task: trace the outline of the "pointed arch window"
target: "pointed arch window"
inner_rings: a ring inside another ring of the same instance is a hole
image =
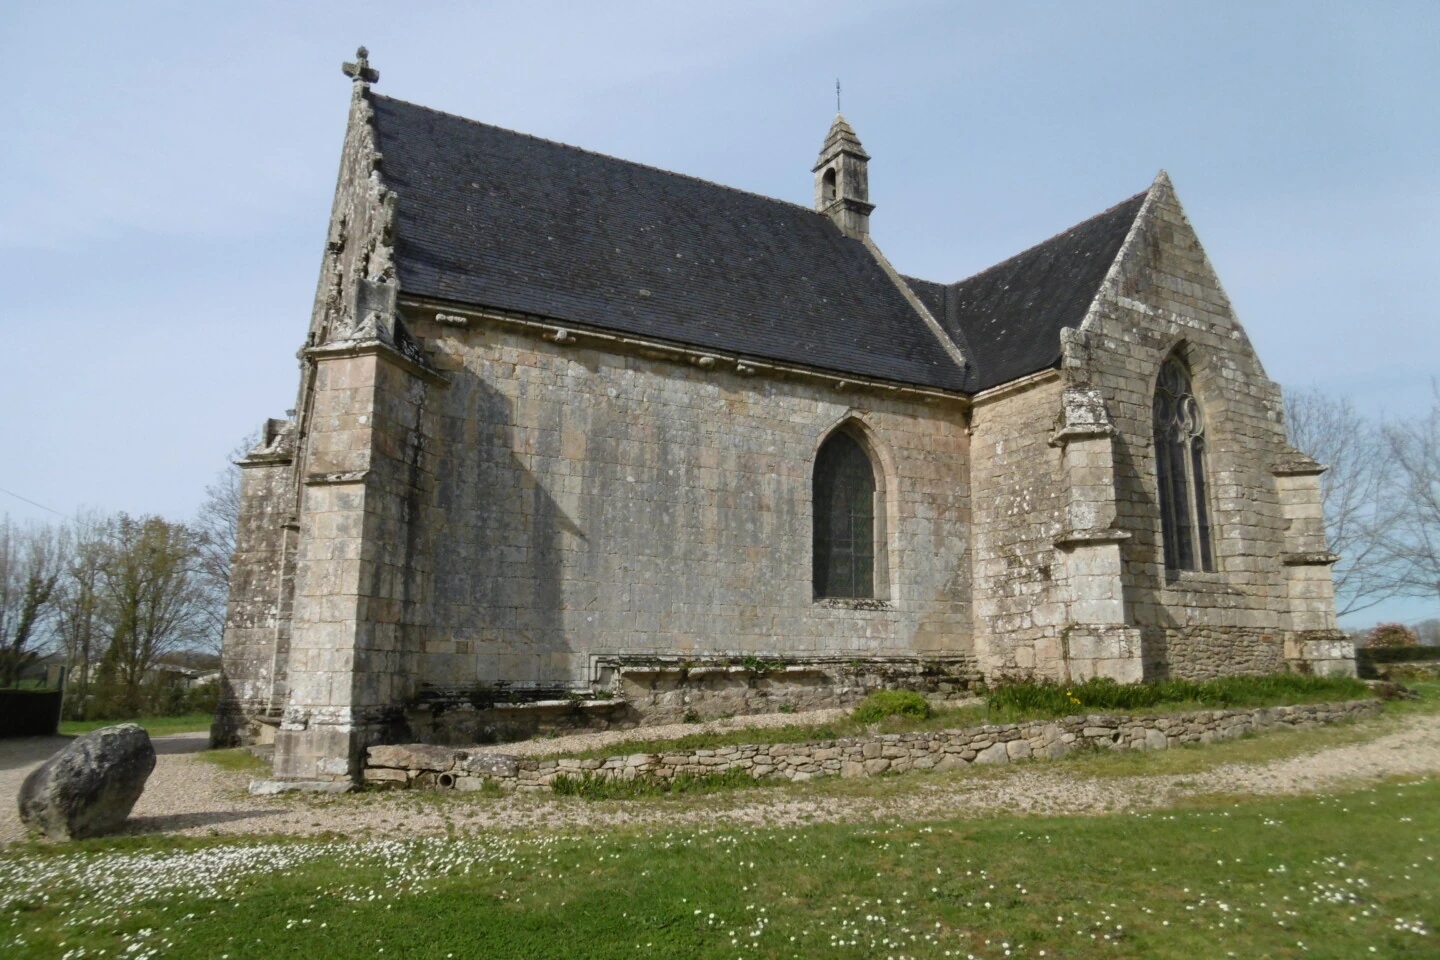
[[[823,443],[817,454],[813,477],[813,585],[815,598],[872,598],[876,597],[877,499],[877,479],[871,460],[859,441],[844,430],[838,430]]]
[[[1190,373],[1178,357],[1172,357],[1163,364],[1157,381],[1153,406],[1153,419],[1165,565],[1168,570],[1213,571],[1214,567],[1209,516],[1205,426],[1202,409],[1194,394]]]

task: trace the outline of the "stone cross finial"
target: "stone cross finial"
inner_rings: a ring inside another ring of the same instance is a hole
[[[368,60],[368,51],[366,47],[362,46],[357,49],[355,62],[347,62],[342,65],[342,71],[356,83],[373,83],[378,82],[380,75],[378,71],[370,67]]]

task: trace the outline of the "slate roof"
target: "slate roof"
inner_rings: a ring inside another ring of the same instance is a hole
[[[964,374],[862,243],[845,237],[829,219],[809,209],[464,119],[371,94],[384,182],[398,193],[396,259],[401,289],[409,294],[532,314],[630,334],[889,381],[953,390],[964,388]]]
[[[409,294],[507,310],[730,353],[918,386],[974,392],[1055,366],[1060,358],[1059,330],[1081,322],[1140,209],[1143,193],[973,277],[949,285],[905,277],[905,282],[971,360],[961,369],[862,243],[845,237],[828,218],[807,208],[457,117],[371,93],[384,181],[398,193],[396,259],[401,289]]]
[[[983,390],[1058,365],[1061,356],[1060,329],[1079,326],[1135,220],[1147,193],[1143,192],[1046,241],[962,281],[948,285],[910,278],[904,279],[974,364],[966,389]]]

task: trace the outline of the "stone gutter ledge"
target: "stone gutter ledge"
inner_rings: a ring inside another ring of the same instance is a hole
[[[953,730],[881,734],[802,743],[750,744],[591,758],[519,758],[481,748],[458,748],[419,744],[369,747],[364,775],[365,783],[401,787],[470,790],[496,787],[505,791],[549,791],[558,776],[614,780],[659,779],[741,770],[758,779],[773,778],[802,781],[822,776],[855,777],[929,769],[949,771],[973,764],[1004,764],[1022,760],[1058,759],[1078,749],[1155,750],[1235,738],[1268,728],[1317,726],[1378,714],[1383,704],[1378,698],[1339,702],[1153,715],[1083,715]]]
[[[536,711],[562,709],[597,710],[627,706],[627,701],[622,698],[612,698],[610,699],[559,699],[517,702],[513,703],[493,703],[488,709],[504,711]]]

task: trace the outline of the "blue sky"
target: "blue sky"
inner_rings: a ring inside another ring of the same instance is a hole
[[[844,110],[872,155],[873,235],[901,271],[946,282],[967,276],[1139,191],[1166,168],[1271,376],[1285,385],[1321,386],[1392,418],[1422,411],[1439,368],[1440,171],[1440,5],[1429,3],[1102,2],[422,3],[9,3],[0,10],[0,83],[7,92],[7,135],[0,139],[0,242],[11,276],[0,324],[5,339],[0,487],[67,514],[81,506],[188,517],[239,438],[290,406],[326,226],[349,90],[338,64],[366,43],[387,95],[804,204],[810,201],[810,169],[834,110],[834,79],[843,80]],[[45,511],[0,494],[0,512],[43,519]],[[1406,603],[1380,612],[1411,619],[1437,611]]]

